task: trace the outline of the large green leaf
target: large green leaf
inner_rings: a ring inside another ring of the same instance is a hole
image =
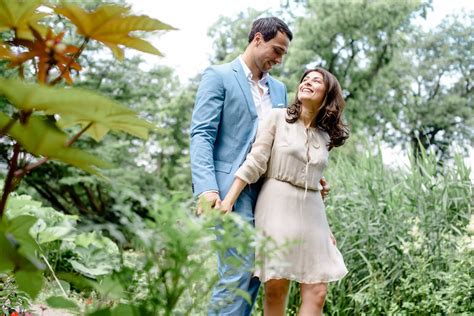
[[[110,239],[95,232],[78,234],[75,239],[70,241],[65,240],[61,245],[61,251],[71,251],[74,255],[74,259],[68,259],[74,270],[90,278],[95,278],[109,274],[120,267],[120,254],[118,246]]]
[[[60,296],[55,296],[47,299],[46,301],[49,306],[55,308],[59,308],[76,310],[80,309],[76,303],[65,298]]]
[[[37,246],[33,238],[29,235],[29,231],[32,225],[36,222],[37,217],[22,215],[10,220],[3,217],[0,227],[0,247],[1,251],[0,262],[0,272],[9,271],[14,272],[17,285],[19,289],[27,293],[34,299],[41,289],[43,284],[43,280],[42,271],[45,267],[36,256]]]
[[[14,250],[14,248],[11,243],[6,237],[3,233],[1,229],[0,230],[0,249],[2,249],[2,255],[0,258],[0,273],[8,271],[12,271],[15,267],[14,261],[14,256],[16,253]]]
[[[38,12],[38,7],[40,7],[43,1],[39,0],[27,0],[23,1],[13,0],[0,0],[0,33],[9,30],[14,30],[19,38],[33,39],[33,36],[30,27],[33,27],[42,33],[45,32],[45,27],[37,22],[49,14],[42,12]]]
[[[46,121],[42,117],[36,116],[31,116],[26,124],[14,123],[7,133],[14,139],[19,142],[22,147],[33,155],[46,157],[64,162],[82,169],[91,173],[97,174],[96,168],[105,168],[110,167],[110,164],[90,154],[75,148],[67,147],[68,136],[57,128],[54,124]],[[8,124],[11,120],[11,118],[0,112],[0,129]]]
[[[153,124],[139,118],[135,112],[110,99],[90,91],[77,88],[65,88],[51,87],[35,84],[28,84],[16,79],[0,79],[0,95],[5,95],[10,102],[16,107],[23,110],[42,111],[48,114],[59,114],[64,123],[61,125],[66,126],[73,124],[81,124],[84,126],[92,124],[88,132],[94,139],[99,140],[110,130],[115,130],[122,131],[141,138],[147,138],[149,129],[156,128]]]
[[[29,230],[30,235],[40,244],[58,240],[64,240],[67,238],[71,238],[71,236],[75,231],[75,227],[77,223],[78,217],[74,215],[67,215],[57,211],[52,208],[42,206],[40,202],[32,200],[30,196],[24,195],[18,196],[14,195],[9,197],[5,214],[9,220],[10,219],[24,215],[30,215],[36,217],[37,221],[35,223]]]
[[[38,270],[34,271],[27,271],[21,270],[16,272],[15,273],[15,280],[17,284],[19,289],[29,294],[33,299],[37,296],[41,290],[43,285],[43,278],[42,271]]]

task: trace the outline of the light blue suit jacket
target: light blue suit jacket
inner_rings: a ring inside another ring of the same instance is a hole
[[[193,192],[195,196],[205,191],[218,190],[222,199],[229,189],[234,179],[234,174],[243,162],[255,138],[258,125],[258,117],[248,82],[241,64],[237,57],[233,62],[221,65],[213,66],[206,69],[197,92],[190,133],[191,137],[190,151],[192,172]],[[287,93],[285,85],[281,82],[269,76],[268,84],[273,107],[287,107]]]

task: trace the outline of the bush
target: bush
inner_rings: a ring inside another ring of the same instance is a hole
[[[380,153],[373,155],[369,151],[355,160],[345,159],[343,149],[329,165],[327,177],[334,189],[327,202],[328,217],[350,273],[341,281],[331,286],[325,311],[329,315],[380,314],[446,314],[469,313],[473,311],[473,282],[472,273],[474,266],[472,237],[466,230],[471,215],[472,187],[470,173],[459,156],[450,164],[441,165],[433,155],[424,153],[416,159],[412,158],[408,169],[394,169],[384,165]],[[466,246],[466,237],[470,244]]]

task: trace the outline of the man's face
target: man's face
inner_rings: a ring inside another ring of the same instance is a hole
[[[273,65],[281,63],[284,55],[287,53],[290,41],[287,35],[282,32],[278,32],[276,36],[272,39],[266,42],[265,42],[261,33],[257,33],[255,36],[256,43],[255,56],[255,63],[260,71],[263,73],[269,72],[273,66]]]

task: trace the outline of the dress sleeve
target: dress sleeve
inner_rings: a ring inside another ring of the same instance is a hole
[[[251,150],[247,156],[245,161],[235,174],[235,176],[241,179],[247,183],[255,183],[267,170],[268,162],[270,157],[275,136],[276,127],[279,115],[279,110],[272,110],[270,114],[263,121],[259,127],[255,141],[252,146]]]

